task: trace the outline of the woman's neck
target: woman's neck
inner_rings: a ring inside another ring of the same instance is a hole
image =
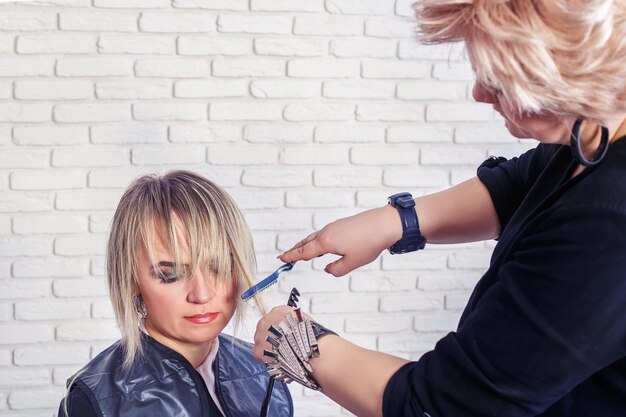
[[[626,117],[624,117],[621,121],[616,123],[615,125],[617,126],[615,129],[614,133],[611,138],[611,142],[613,142],[625,136],[626,136]]]
[[[211,352],[213,345],[213,339],[206,344],[199,345],[197,344],[186,346],[184,347],[184,351],[179,351],[191,364],[195,368],[197,368],[204,362]]]
[[[600,145],[602,132],[600,126],[589,123],[584,123],[580,134],[583,153],[587,158],[593,157]],[[609,130],[609,143],[613,143],[626,135],[626,116],[615,119],[606,126]],[[572,178],[578,175],[584,171],[586,167],[582,165],[578,165],[572,174]]]
[[[200,343],[186,343],[167,337],[153,327],[149,321],[146,321],[145,325],[146,333],[155,340],[180,354],[188,360],[194,368],[199,367],[206,359],[211,352],[214,344],[214,339]]]
[[[602,130],[600,125],[592,123],[583,123],[580,135],[580,139],[582,147],[583,153],[588,158],[594,155],[601,143]],[[606,126],[609,131],[609,143],[612,143],[617,140],[626,135],[626,116],[614,119],[608,122]]]

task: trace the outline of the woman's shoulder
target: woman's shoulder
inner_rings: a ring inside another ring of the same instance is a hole
[[[119,340],[105,349],[97,355],[76,373],[68,379],[67,384],[71,394],[79,388],[78,394],[85,390],[91,393],[98,391],[108,391],[107,387],[115,385],[115,381],[119,379],[121,374],[124,370],[123,364],[124,356],[124,348]]]
[[[99,353],[80,370],[76,375],[87,375],[93,373],[97,373],[110,372],[120,367],[123,360],[123,354],[124,356],[123,348],[120,341],[118,340]]]
[[[61,417],[88,417],[100,415],[96,410],[94,393],[93,386],[102,385],[103,380],[110,377],[115,369],[120,368],[122,351],[119,340],[105,349],[96,356],[67,380],[67,393],[60,406],[58,416]]]
[[[133,362],[130,366],[125,366],[126,348],[121,340],[114,343],[98,354],[67,382],[80,382],[89,389],[100,392],[97,396],[120,395],[127,391],[127,387],[132,386],[136,388],[141,385],[150,384],[155,380],[163,380],[174,374],[189,372],[184,363],[185,359],[178,353],[160,344],[147,336],[141,336],[141,348],[137,353]]]
[[[94,377],[100,378],[104,375],[113,373],[116,369],[120,369],[123,359],[123,350],[119,340],[102,351],[98,354],[79,370],[68,379],[68,387],[73,386],[75,382],[87,380]]]

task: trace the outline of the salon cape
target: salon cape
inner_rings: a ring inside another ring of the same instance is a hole
[[[78,388],[86,395],[94,410],[102,416],[209,416],[211,398],[203,378],[183,356],[146,335],[142,335],[144,354],[137,364],[126,370],[121,367],[124,358],[122,346],[118,341],[94,358],[76,379],[70,389]],[[258,417],[269,379],[264,365],[253,358],[250,344],[229,336],[219,335],[219,346],[213,365],[215,393],[225,417]],[[293,404],[287,386],[277,381],[274,386],[270,408],[272,416],[293,416]]]

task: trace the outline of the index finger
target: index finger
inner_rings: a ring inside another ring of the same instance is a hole
[[[318,239],[317,240],[318,232],[314,232],[285,252],[277,257],[284,262],[292,262],[300,260],[305,260],[307,261],[327,253],[322,248]]]

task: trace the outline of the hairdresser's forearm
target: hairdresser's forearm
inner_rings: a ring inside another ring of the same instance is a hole
[[[386,354],[361,348],[337,336],[331,335],[320,339],[319,344],[321,354],[319,358],[310,360],[314,370],[314,376],[325,394],[333,400],[351,412],[360,417],[377,417],[382,416],[382,404],[383,394],[388,381],[395,372],[408,361]]]
[[[500,226],[498,216],[486,186],[476,177],[455,186],[440,192],[419,197],[415,199],[417,212],[421,231],[429,243],[458,243],[478,241],[496,238],[500,232]]]

